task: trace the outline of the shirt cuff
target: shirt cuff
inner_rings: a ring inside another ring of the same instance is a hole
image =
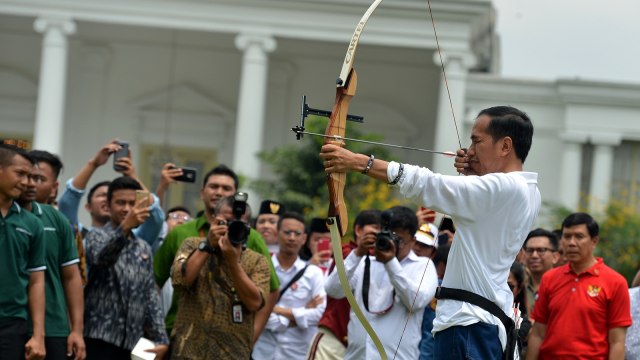
[[[400,263],[396,257],[393,258],[393,259],[384,264],[384,265],[386,269],[389,274],[397,274],[401,272],[402,270]]]
[[[292,308],[292,313],[294,318],[296,322],[296,326],[302,329],[304,329],[308,328],[308,323],[307,319],[305,315],[305,309],[303,308]]]
[[[150,211],[155,209],[160,208],[159,202],[160,203],[159,199],[155,193],[151,193],[152,197],[153,197],[154,201],[150,207]]]
[[[87,191],[84,189],[77,189],[77,188],[73,186],[73,182],[74,178],[70,178],[67,182],[66,184],[66,188],[73,193],[80,195],[82,195]]]
[[[399,163],[393,161],[388,164],[387,171],[387,182],[390,183],[394,180],[395,180],[398,174],[399,170]]]

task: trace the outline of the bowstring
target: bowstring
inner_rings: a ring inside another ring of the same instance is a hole
[[[458,142],[460,149],[462,146],[457,123],[452,99],[445,68],[436,28],[435,20],[431,6],[430,0],[427,0],[429,13],[430,15],[437,50],[443,75],[443,78],[447,92],[448,98]],[[425,275],[428,269],[428,265],[431,260],[430,257],[423,273],[417,290],[412,303],[410,310],[407,314],[401,335],[395,351],[393,359],[395,360],[411,315],[413,313],[413,309]]]

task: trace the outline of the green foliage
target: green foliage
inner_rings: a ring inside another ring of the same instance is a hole
[[[300,212],[308,218],[317,217],[325,217],[328,209],[328,192],[323,164],[319,156],[320,149],[324,142],[324,138],[315,136],[305,135],[303,139],[295,144],[282,146],[271,151],[260,153],[259,157],[269,165],[277,178],[272,180],[264,179],[254,181],[249,185],[264,198],[270,198],[282,202],[288,210]],[[358,212],[365,209],[375,208],[384,209],[400,203],[394,191],[385,184],[358,173],[350,172],[347,176],[344,194],[351,224]],[[389,152],[384,147],[347,141],[347,146],[350,150],[358,153],[373,154],[378,158],[391,160]],[[324,133],[327,119],[316,117],[309,117],[306,124],[308,132]],[[382,136],[373,134],[363,135],[355,128],[357,124],[350,123],[347,129],[349,137],[371,141],[382,141]]]
[[[600,240],[595,251],[595,255],[603,258],[606,264],[624,276],[630,284],[637,271],[640,264],[640,223],[640,215],[635,208],[618,201],[611,201],[602,212],[596,213],[591,213],[598,223],[600,227]],[[558,206],[554,206],[548,205],[551,211],[553,222],[558,229],[564,218],[572,212],[568,209]],[[589,212],[587,209],[579,209],[576,211]]]

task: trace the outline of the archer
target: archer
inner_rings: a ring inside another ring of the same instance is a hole
[[[528,116],[516,108],[505,106],[498,106],[482,110],[478,115],[472,130],[470,148],[457,150],[454,167],[464,176],[448,176],[435,173],[428,169],[406,164],[384,161],[367,155],[354,153],[339,146],[328,144],[323,146],[320,153],[327,174],[356,171],[397,186],[404,196],[417,199],[425,206],[451,216],[456,224],[457,231],[451,248],[447,268],[442,285],[437,292],[438,303],[433,328],[435,340],[435,359],[465,359],[467,354],[479,359],[501,359],[505,356],[513,356],[516,332],[512,314],[513,295],[507,285],[509,270],[527,234],[533,226],[540,207],[540,194],[537,187],[537,173],[523,172],[523,164],[531,147],[533,126]]]

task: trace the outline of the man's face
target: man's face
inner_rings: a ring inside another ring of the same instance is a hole
[[[476,120],[471,132],[471,144],[468,149],[467,154],[469,158],[470,173],[481,176],[490,173],[496,172],[500,170],[500,164],[498,161],[502,152],[502,141],[494,141],[491,135],[486,131],[491,120],[489,116],[485,115],[481,115]]]
[[[411,234],[408,230],[402,229],[391,229],[400,239],[398,244],[397,255],[398,260],[403,260],[409,253],[413,249],[415,242],[414,234]]]
[[[597,236],[592,238],[589,234],[586,224],[582,224],[569,227],[562,228],[562,236],[561,245],[564,251],[564,255],[567,261],[571,263],[580,263],[588,260],[593,257],[593,252],[599,240]]]
[[[553,268],[558,259],[558,253],[553,250],[551,243],[548,237],[544,236],[538,236],[529,238],[524,249],[526,266],[533,274],[542,274]]]
[[[186,212],[181,210],[177,210],[168,214],[166,222],[168,227],[168,231],[170,231],[176,226],[184,223],[191,220],[191,216]]]
[[[281,224],[279,231],[278,229],[279,245],[279,249],[280,253],[290,255],[297,255],[306,241],[305,225],[297,220],[295,219],[284,219]]]
[[[430,258],[432,259],[435,255],[436,251],[435,247],[424,244],[418,241],[415,241],[413,248],[413,250],[418,256]]]
[[[256,223],[256,230],[261,234],[267,245],[278,245],[278,235],[277,224],[279,220],[279,215],[269,214],[262,214],[258,216]]]
[[[114,226],[119,226],[123,221],[131,210],[135,206],[136,194],[135,190],[129,189],[120,189],[122,190],[117,190],[112,193],[112,197],[109,205],[111,217],[111,220]]]
[[[37,174],[38,170],[37,166],[33,166],[31,171],[28,177],[28,181],[18,200],[18,202],[22,205],[35,201],[37,192],[36,190]]]
[[[0,166],[0,195],[5,198],[12,199],[18,199],[21,194],[28,186],[33,166],[27,159],[20,155],[15,155],[7,166]]]
[[[36,201],[42,203],[48,203],[49,199],[55,196],[56,190],[58,186],[58,182],[52,167],[48,163],[44,162],[39,162],[37,166],[39,170],[37,174],[36,191]]]
[[[206,184],[201,190],[201,198],[204,204],[205,208],[210,210],[214,209],[219,199],[225,197],[234,195],[236,191],[235,184],[233,178],[225,175],[211,175],[207,180]]]
[[[106,222],[110,217],[110,213],[109,206],[107,198],[108,185],[97,187],[88,203],[84,206],[90,214],[93,219],[99,222]]]

